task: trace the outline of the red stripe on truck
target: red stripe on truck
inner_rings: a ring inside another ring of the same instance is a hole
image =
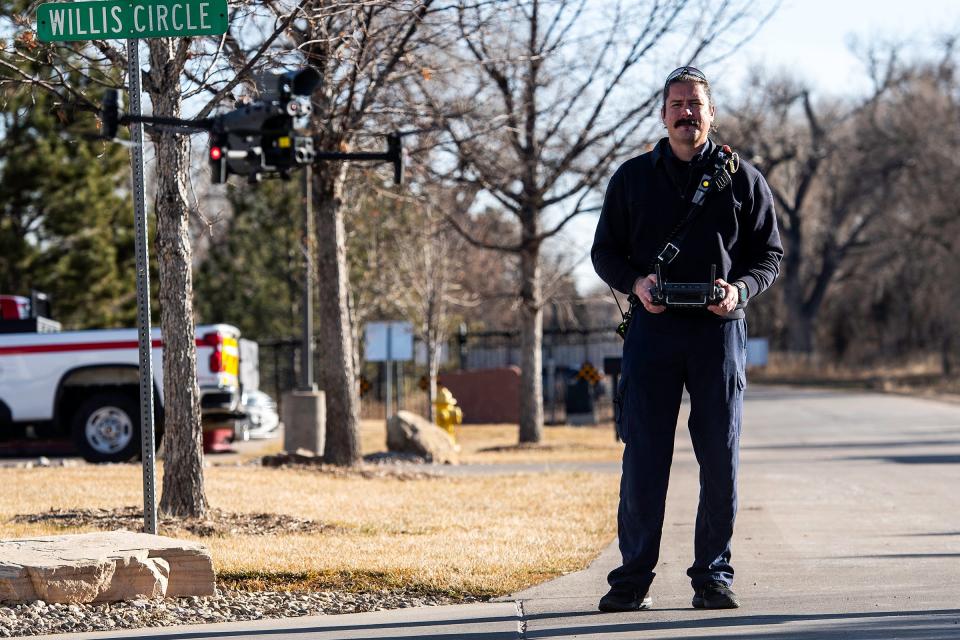
[[[0,346],[0,355],[30,354],[105,350],[138,349],[140,344],[136,341],[117,341],[115,342],[73,343],[41,345],[28,345],[4,347]],[[152,348],[162,348],[164,343],[160,340],[152,340]],[[200,339],[196,340],[196,346],[209,346]]]

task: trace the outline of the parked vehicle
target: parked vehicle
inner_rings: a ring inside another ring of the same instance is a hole
[[[70,436],[82,457],[91,462],[112,462],[132,459],[140,453],[139,356],[138,332],[134,329],[59,331],[59,324],[37,315],[38,304],[25,304],[25,299],[0,295],[0,438],[16,438],[25,436],[28,426],[41,437]],[[205,423],[232,425],[233,420],[244,417],[239,376],[240,331],[227,323],[196,327],[197,365],[202,417]],[[162,436],[164,392],[162,370],[163,339],[158,328],[152,332],[152,342],[157,440]]]
[[[255,439],[267,439],[279,436],[280,419],[277,410],[276,402],[267,394],[258,390],[242,392],[241,403],[246,416],[237,420],[236,425],[236,439],[244,441]]]

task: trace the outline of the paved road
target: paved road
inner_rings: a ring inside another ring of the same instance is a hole
[[[764,640],[960,639],[960,523],[960,405],[876,394],[757,387],[748,392],[742,451],[741,508],[734,545],[735,585],[745,604],[740,610],[720,612],[693,611],[684,571],[691,556],[697,488],[696,467],[685,430],[680,427],[669,496],[661,561],[653,591],[655,610],[625,614],[598,614],[595,604],[605,589],[604,575],[617,561],[615,546],[609,547],[589,569],[514,595],[503,602],[346,615],[89,635],[83,637],[141,638],[157,636],[176,639],[403,638],[484,640],[599,638],[606,640],[660,638],[737,638]]]

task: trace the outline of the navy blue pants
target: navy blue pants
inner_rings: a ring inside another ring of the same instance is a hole
[[[621,377],[615,409],[618,433],[625,444],[618,514],[619,545],[624,563],[608,575],[610,586],[628,585],[643,593],[650,587],[658,559],[677,420],[684,386],[690,395],[689,431],[699,468],[700,494],[696,521],[693,564],[687,571],[694,589],[714,579],[732,585],[731,542],[737,505],[737,480],[747,336],[746,321],[667,313],[653,315],[638,308],[625,342]]]

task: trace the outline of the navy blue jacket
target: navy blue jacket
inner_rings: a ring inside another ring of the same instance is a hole
[[[649,152],[629,160],[618,168],[608,186],[595,235],[591,256],[596,271],[603,280],[619,291],[629,294],[636,279],[653,273],[652,264],[668,235],[691,209],[691,197],[707,167],[714,145],[711,140],[689,164],[677,160],[670,149],[668,139],[664,138]],[[746,284],[749,300],[768,288],[778,275],[783,251],[777,226],[772,193],[759,170],[741,159],[739,170],[732,175],[732,185],[721,191],[711,191],[679,245],[680,252],[664,273],[665,280],[679,282],[708,282],[711,264],[716,264],[716,276],[731,283],[739,279]],[[728,319],[744,316],[736,311],[727,315]]]

